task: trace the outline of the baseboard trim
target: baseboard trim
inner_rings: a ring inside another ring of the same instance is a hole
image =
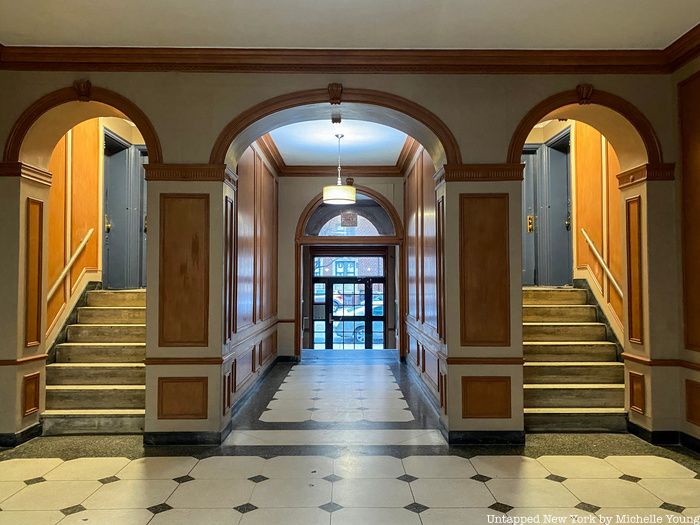
[[[654,445],[672,445],[680,443],[680,433],[677,431],[652,431],[634,423],[628,421],[628,432]]]
[[[525,431],[448,431],[448,443],[451,445],[489,445],[493,444],[514,445],[521,445],[525,443]]]
[[[15,447],[32,439],[41,436],[43,432],[43,426],[42,422],[39,422],[17,433],[4,433],[0,434],[0,447]]]
[[[687,448],[688,448],[696,452],[700,453],[700,438],[681,432],[680,435],[680,444]]]

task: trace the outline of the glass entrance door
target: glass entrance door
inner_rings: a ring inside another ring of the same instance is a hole
[[[378,257],[316,257],[314,263],[312,319],[313,325],[313,349],[385,349],[386,320],[385,307],[385,279],[383,273],[383,259]],[[355,276],[359,269],[364,269],[363,273],[382,273],[376,276]],[[323,273],[332,274],[325,277]]]

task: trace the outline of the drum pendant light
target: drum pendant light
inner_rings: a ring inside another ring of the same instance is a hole
[[[356,200],[356,188],[350,184],[343,184],[341,176],[341,139],[345,136],[342,134],[337,134],[335,135],[338,140],[338,155],[337,178],[336,184],[323,187],[323,203],[333,205],[346,205],[355,204]]]

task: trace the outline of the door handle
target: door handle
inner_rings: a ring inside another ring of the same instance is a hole
[[[106,233],[110,233],[112,226],[112,225],[107,214],[105,214],[104,221],[104,228]]]
[[[571,227],[571,213],[569,212],[568,211],[567,216],[565,222],[565,227],[567,231],[570,231]]]
[[[534,215],[527,215],[527,232],[531,234],[534,230],[534,225],[535,219]]]

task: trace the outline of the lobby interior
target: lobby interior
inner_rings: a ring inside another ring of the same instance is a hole
[[[623,0],[616,6],[553,6],[538,0],[524,14],[513,0],[499,6],[454,0],[343,4],[300,7],[286,0],[271,6],[215,1],[200,7],[183,0],[101,6],[43,1],[35,5],[7,5],[0,20],[0,242],[0,520],[1,524],[322,524],[637,523],[700,523],[700,170],[700,6],[688,0],[673,0],[662,8],[651,0]]]

